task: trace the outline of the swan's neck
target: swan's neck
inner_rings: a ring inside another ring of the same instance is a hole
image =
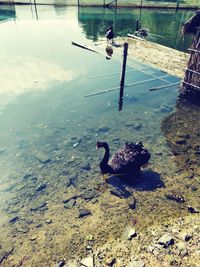
[[[112,172],[112,170],[111,166],[108,165],[109,158],[110,152],[109,153],[109,148],[108,144],[104,144],[105,153],[103,158],[100,164],[100,168],[102,173],[108,173]]]

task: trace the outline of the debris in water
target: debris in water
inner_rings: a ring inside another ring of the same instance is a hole
[[[78,142],[74,144],[73,145],[74,148],[78,146],[80,144]]]

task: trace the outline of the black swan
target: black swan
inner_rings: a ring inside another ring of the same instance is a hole
[[[96,145],[96,149],[98,149],[102,147],[105,149],[105,153],[103,158],[100,164],[101,173],[103,174],[107,173],[114,174],[124,174],[136,172],[139,172],[141,167],[146,164],[147,164],[150,158],[150,154],[147,149],[144,149],[143,146],[142,142],[136,143],[125,143],[124,147],[123,147],[117,151],[109,161],[109,147],[107,143],[102,141],[98,141]]]
[[[113,29],[112,27],[111,27],[107,29],[106,35],[107,41],[112,40],[113,43],[114,34]]]

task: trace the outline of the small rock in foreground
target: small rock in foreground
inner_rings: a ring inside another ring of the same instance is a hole
[[[81,266],[88,267],[93,267],[93,256],[88,256],[90,257],[87,257],[81,260],[80,262]]]
[[[126,266],[129,267],[145,267],[145,263],[141,260],[133,260]]]
[[[158,241],[158,244],[162,245],[164,248],[168,248],[167,247],[174,244],[174,238],[169,234],[168,233],[164,234]]]
[[[86,209],[80,209],[79,212],[79,218],[84,218],[82,217],[88,216],[92,214],[90,210]]]

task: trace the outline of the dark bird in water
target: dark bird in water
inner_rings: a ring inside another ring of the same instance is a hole
[[[111,27],[107,29],[106,35],[107,41],[113,40],[111,41],[113,42],[114,35],[113,28]]]
[[[139,172],[141,167],[146,164],[147,164],[150,158],[150,154],[147,149],[144,149],[143,146],[142,142],[136,143],[128,143],[128,142],[114,154],[110,160],[109,159],[109,147],[107,143],[102,141],[98,141],[96,145],[97,150],[98,149],[102,147],[105,149],[105,153],[103,158],[100,164],[101,173],[103,174],[107,173],[114,174],[126,174],[130,173]]]

